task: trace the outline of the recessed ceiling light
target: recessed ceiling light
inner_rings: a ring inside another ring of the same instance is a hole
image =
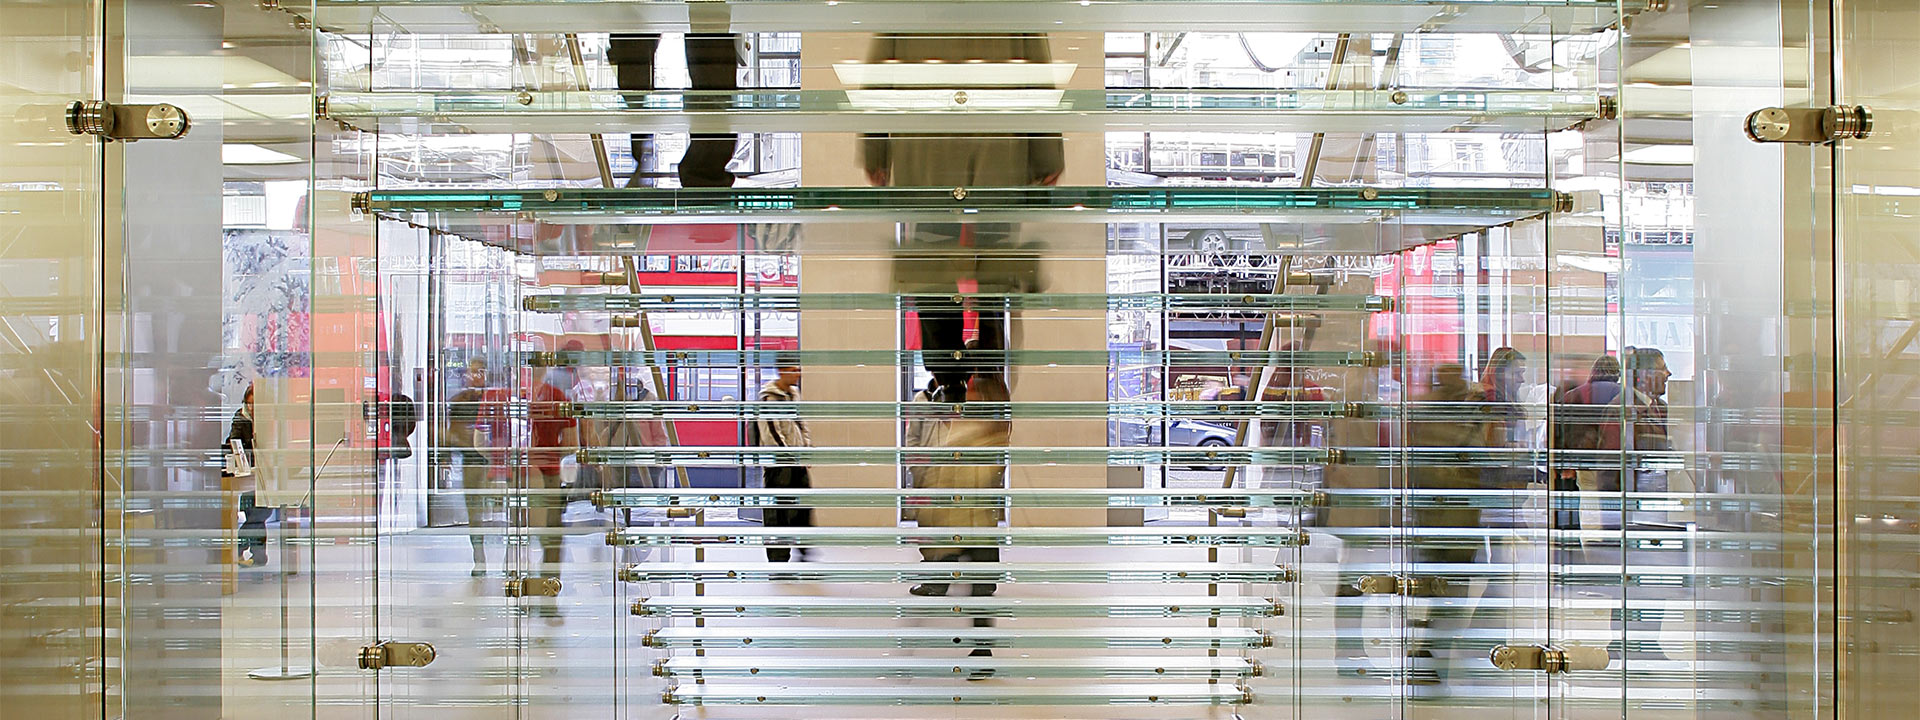
[[[235,165],[259,165],[284,164],[301,162],[301,158],[254,144],[222,144],[222,164]]]
[[[1627,151],[1623,157],[1624,161],[1629,164],[1656,165],[1689,165],[1694,163],[1694,148],[1690,145],[1654,145]]]

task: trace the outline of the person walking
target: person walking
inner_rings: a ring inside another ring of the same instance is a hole
[[[665,422],[657,417],[625,417],[601,421],[602,430],[589,436],[596,438],[595,446],[605,448],[657,448],[669,446]],[[600,468],[601,489],[638,488],[663,488],[671,486],[666,475],[671,469],[663,466],[625,466]],[[613,384],[617,400],[633,403],[648,403],[658,399],[646,383],[637,377],[637,368],[629,368],[629,376]]]
[[[910,448],[920,448],[934,446],[945,425],[944,421],[922,414],[916,414],[906,422],[903,446]],[[907,468],[909,489],[918,490],[928,487],[925,478],[929,467],[922,465],[912,465]],[[938,386],[936,380],[929,380],[926,389],[914,392],[910,402],[917,406],[931,404],[933,394]],[[918,521],[919,506],[905,507],[903,514],[905,520]]]
[[[963,418],[949,422],[939,435],[938,448],[1004,448],[1010,444],[1011,421],[1002,419]],[[927,488],[940,490],[997,488],[1003,486],[1006,469],[1004,465],[929,465],[923,479]],[[988,507],[928,506],[919,510],[921,528],[968,528],[997,526],[999,519],[999,509]],[[924,562],[999,562],[999,547],[924,547],[919,550]],[[969,392],[980,401],[1005,403],[1010,395],[1005,383],[992,374],[976,377]],[[946,583],[923,583],[910,588],[910,594],[922,596],[944,596],[950,589]],[[971,595],[991,596],[997,587],[992,584],[976,584],[971,587]]]
[[[467,514],[468,533],[473,553],[472,577],[482,577],[487,573],[484,527],[490,495],[489,462],[483,449],[491,445],[488,426],[482,422],[489,404],[488,365],[483,357],[476,356],[468,361],[465,368],[465,387],[448,399],[448,423],[442,440],[449,449],[450,459],[458,461],[462,496]]]
[[[236,488],[244,487],[239,497],[239,508],[244,517],[238,531],[237,564],[246,568],[264,566],[269,559],[266,547],[266,524],[275,512],[272,507],[262,507],[257,504],[256,473],[250,469],[256,467],[254,419],[255,389],[250,384],[244,392],[242,406],[237,409],[232,419],[229,432],[222,443],[222,455],[231,453],[236,441],[245,457],[247,470],[243,472],[232,466],[222,469],[223,476],[234,478]]]
[[[910,226],[894,266],[895,288],[910,295],[917,317],[924,364],[936,383],[929,397],[935,403],[965,403],[970,377],[1009,346],[1005,304],[975,302],[978,349],[965,349],[966,301],[955,295],[963,281],[974,281],[977,293],[1030,293],[1039,290],[1038,253],[1018,246],[1019,226],[1012,223],[917,223]],[[1057,184],[1064,168],[1064,141],[1059,134],[998,134],[990,135],[889,133],[863,135],[860,148],[862,167],[872,185],[883,187],[939,187],[946,188],[1048,186]],[[1052,62],[1048,36],[1044,34],[945,35],[881,34],[872,39],[867,59],[868,64],[946,65],[963,77],[969,63],[1044,64]],[[960,89],[965,83],[948,83],[942,89]]]
[[[690,33],[684,36],[685,55],[693,91],[728,91],[738,89],[738,69],[741,64],[740,35]],[[737,144],[737,136],[732,134],[693,134],[676,171],[683,188],[726,188],[734,185],[736,179],[727,169]],[[660,41],[659,34],[611,34],[607,58],[614,67],[618,89],[630,91],[651,91],[655,89],[655,57]],[[635,133],[630,136],[630,147],[636,170],[626,183],[626,187],[640,187],[646,158],[650,155],[654,140],[651,134]],[[698,109],[703,103],[694,98],[685,104],[688,110]]]
[[[797,416],[791,419],[771,419],[763,416],[750,425],[750,444],[754,446],[793,448],[812,447],[811,439],[805,422]],[[777,368],[778,375],[760,388],[759,399],[763,402],[796,402],[800,400],[802,369],[797,365],[783,364]],[[810,489],[810,475],[806,466],[796,463],[791,465],[771,465],[764,468],[763,476],[764,486],[769,489]],[[811,507],[768,507],[763,512],[763,527],[812,527],[813,512]],[[789,562],[793,557],[795,549],[787,547],[767,547],[766,554],[769,562]],[[809,549],[801,546],[798,553],[800,561],[806,561]]]
[[[1413,578],[1429,589],[1416,593],[1423,596],[1409,611],[1409,625],[1415,630],[1407,654],[1407,679],[1417,689],[1441,685],[1454,658],[1436,657],[1435,650],[1446,652],[1472,619],[1471,602],[1465,610],[1453,606],[1447,615],[1436,613],[1444,605],[1452,605],[1467,589],[1464,583],[1447,583],[1443,566],[1473,563],[1484,548],[1460,545],[1452,538],[1421,531],[1481,527],[1482,510],[1469,499],[1446,492],[1481,489],[1484,480],[1479,468],[1416,463],[1407,468],[1408,487],[1427,496],[1416,498],[1408,512],[1413,533],[1410,553],[1414,571]],[[1432,385],[1413,399],[1416,403],[1452,406],[1461,412],[1459,419],[1407,421],[1407,443],[1410,448],[1470,448],[1484,445],[1489,435],[1489,424],[1495,417],[1486,411],[1484,390],[1466,381],[1463,365],[1443,364],[1434,367]]]
[[[579,447],[578,425],[571,413],[571,389],[577,380],[571,367],[557,366],[546,369],[540,383],[529,391],[530,462],[533,472],[526,473],[528,521],[525,525],[532,528],[541,553],[540,573],[556,577],[560,571],[563,539],[561,535],[566,494],[561,469],[563,459]],[[584,351],[584,344],[576,339],[565,343],[564,352]]]
[[[1011,420],[965,418],[949,422],[940,434],[939,445],[944,448],[1006,448],[1011,442]],[[944,490],[1001,488],[1005,485],[1006,468],[1003,464],[979,465],[939,465],[929,467],[925,480],[929,488]],[[1000,517],[999,509],[975,505],[970,507],[932,506],[921,508],[919,513],[921,529],[958,530],[962,528],[997,527]],[[924,562],[971,562],[996,563],[1000,561],[1000,549],[997,545],[966,547],[921,547],[920,552]],[[1005,382],[993,374],[983,374],[975,377],[968,394],[982,402],[1008,402],[1010,394]],[[929,597],[944,596],[951,590],[947,583],[922,583],[908,589],[912,595]],[[994,583],[978,583],[970,585],[969,594],[975,597],[992,596],[998,588]],[[992,675],[992,668],[976,667],[968,676],[968,680],[982,680]],[[968,657],[992,657],[991,648],[976,645]],[[992,627],[994,620],[986,616],[973,619],[973,627]]]

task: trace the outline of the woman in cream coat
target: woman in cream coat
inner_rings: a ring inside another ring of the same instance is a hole
[[[934,446],[945,448],[981,447],[1007,447],[1010,442],[1010,420],[968,418],[951,421],[939,435]],[[930,467],[923,478],[925,489],[938,490],[1003,487],[1006,468],[1000,465],[940,465]],[[948,528],[993,527],[999,524],[1000,512],[999,508],[929,506],[918,509],[918,521],[921,528]],[[922,547],[923,560],[930,562],[999,562],[999,547]],[[1009,395],[1007,385],[996,375],[983,374],[975,377],[970,393],[977,400],[988,402],[1007,402]],[[926,596],[940,596],[948,593],[948,584],[927,583],[911,587],[911,594]],[[996,589],[994,584],[975,584],[970,593],[977,596],[991,595]]]

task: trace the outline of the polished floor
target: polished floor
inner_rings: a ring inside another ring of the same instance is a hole
[[[623,563],[691,562],[693,549],[610,548],[603,538],[614,516],[578,502],[569,508],[558,598],[507,598],[506,574],[526,571],[537,552],[494,527],[483,528],[487,563],[477,575],[466,525],[382,533],[375,542],[319,538],[240,573],[234,593],[219,599],[220,703],[224,717],[269,717],[318,707],[320,717],[363,718],[400,718],[935,718],[1526,717],[1617,717],[1624,706],[1672,717],[1766,717],[1786,706],[1793,681],[1769,660],[1778,651],[1780,616],[1793,611],[1757,561],[1658,529],[1548,548],[1542,537],[1546,513],[1535,506],[1490,520],[1471,563],[1417,568],[1459,579],[1444,596],[1361,594],[1339,589],[1367,576],[1407,570],[1409,559],[1375,529],[1317,528],[1305,548],[1223,549],[1219,562],[1298,568],[1297,583],[1250,585],[1161,582],[1002,583],[993,598],[973,598],[958,584],[948,600],[913,598],[904,583],[743,582],[629,583],[615,577]],[[1085,569],[1125,561],[1198,570],[1209,562],[1204,548],[1009,548],[1002,564],[1056,563]],[[1502,642],[1605,646],[1614,659],[1608,670],[1554,675],[1495,669],[1485,657]],[[427,667],[365,671],[354,667],[354,652],[372,638],[433,643],[438,657]],[[302,571],[288,582],[290,663],[318,663],[317,681],[256,681],[247,672],[280,665],[280,571],[289,562]],[[809,570],[880,564],[911,569],[918,555],[908,548],[835,547],[816,550]],[[754,569],[764,563],[759,548],[708,547],[703,562],[724,569]],[[657,615],[635,617],[628,609],[642,599]],[[667,521],[659,514],[637,513],[635,524]],[[1590,527],[1618,520],[1589,511]],[[968,657],[978,646],[993,646],[992,658]],[[1274,603],[1279,615],[1248,610]],[[1154,524],[1190,522],[1178,514]]]

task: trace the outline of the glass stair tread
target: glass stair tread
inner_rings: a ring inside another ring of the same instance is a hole
[[[705,582],[894,583],[943,582],[968,583],[1284,583],[1292,580],[1291,570],[1268,564],[1212,563],[1196,562],[1176,568],[1166,563],[1140,562],[1090,563],[979,563],[957,562],[884,563],[769,563],[765,562],[709,563],[651,563],[626,566],[619,571],[619,579],[630,582]]]
[[[1413,33],[1418,32],[1528,32],[1552,34],[1601,32],[1617,22],[1619,14],[1615,0],[1364,0],[1108,0],[1083,4],[1074,0],[860,0],[738,0],[710,5],[684,1],[587,2],[580,0],[321,0],[315,9],[314,23],[324,30],[355,33],[387,32],[412,34],[682,32],[693,26],[690,7],[721,8],[727,32],[1028,32],[1043,27],[1055,32],[1172,31]],[[1627,0],[1623,6],[1630,14],[1647,10],[1652,0]],[[706,25],[712,13],[697,16]]]
[[[1803,586],[1812,579],[1812,571],[1781,568],[1696,567],[1680,565],[1624,567],[1618,564],[1585,564],[1573,565],[1554,563],[1551,567],[1556,582],[1569,586],[1688,587],[1732,586]],[[1462,582],[1475,579],[1489,579],[1515,575],[1515,565],[1490,565],[1479,563],[1409,563],[1353,562],[1338,564],[1306,564],[1301,566],[1302,577],[1340,578],[1356,580],[1366,575],[1388,575],[1437,576]],[[1544,563],[1537,562],[1520,566],[1537,575],[1547,567]]]
[[[1143,293],[1121,294],[1089,293],[954,293],[938,295],[941,299],[1012,310],[1044,310],[1275,311],[1381,312],[1392,308],[1392,298],[1375,295],[1332,295],[1252,293]],[[757,293],[708,292],[693,287],[644,294],[612,293],[535,295],[522,299],[523,309],[536,312],[707,312],[841,310],[863,309],[888,311],[913,307],[913,298],[927,296],[908,293],[761,292]]]
[[[1117,363],[1146,365],[1199,366],[1211,367],[1221,365],[1254,366],[1373,367],[1388,363],[1388,355],[1373,351],[1249,350],[1039,350],[965,350],[964,357],[970,362],[1017,366],[1110,367]],[[518,357],[530,367],[633,366],[761,367],[786,362],[808,367],[921,364],[924,358],[947,354],[935,351],[915,350],[566,350],[558,351],[522,351]]]
[[[1110,547],[1161,545],[1281,547],[1296,547],[1304,544],[1302,531],[1289,528],[1129,527],[930,527],[908,528],[864,527],[765,528],[662,526],[613,530],[607,534],[608,545],[633,546],[681,546],[711,544],[793,546],[995,546],[1006,547],[1093,546]]]
[[[670,677],[817,677],[963,678],[978,669],[990,669],[1011,677],[1088,678],[1110,677],[1131,678],[1206,678],[1231,679],[1257,676],[1260,665],[1248,659],[1231,657],[1213,658],[1187,657],[1078,657],[1065,658],[933,657],[835,658],[830,661],[789,658],[668,658],[656,664],[655,674]]]
[[[1339,418],[1417,422],[1484,421],[1490,413],[1517,413],[1544,418],[1550,408],[1537,404],[1511,403],[1403,403],[1288,400],[1282,401],[1157,401],[1153,400],[970,402],[960,406],[913,401],[584,401],[568,406],[576,417],[611,419],[634,418],[800,418],[809,419],[920,418],[951,419],[961,417],[988,419],[1049,418],[1109,418],[1235,420],[1255,418],[1305,420]],[[1561,423],[1623,422],[1629,418],[1617,408],[1584,416],[1573,406],[1553,406],[1552,411]],[[1727,493],[1714,496],[1730,499],[1771,500],[1776,503],[1795,503],[1797,499]],[[524,413],[525,401],[511,401],[503,404]],[[1915,498],[1893,498],[1895,502],[1911,505],[1920,504]],[[1581,453],[1564,450],[1571,457]]]
[[[635,601],[633,608],[635,615],[687,617],[880,617],[892,618],[969,617],[1268,617],[1282,613],[1279,602],[1260,598],[1158,597],[1105,597],[1098,599],[974,597],[910,597],[897,598],[847,597],[755,597],[734,598],[696,597],[657,597]]]
[[[891,706],[942,705],[1239,705],[1252,702],[1252,693],[1229,685],[1156,683],[1149,685],[1085,685],[1072,687],[839,687],[737,686],[710,684],[675,687],[663,693],[663,701],[671,705],[884,705]]]
[[[1404,419],[1414,422],[1484,419],[1488,410],[1546,416],[1550,406],[1537,403],[1485,403],[1288,401],[1284,402],[1115,400],[1083,401],[970,402],[961,407],[965,417],[1000,419],[1011,417],[1161,417],[1224,420],[1251,418],[1314,419],[1342,417],[1379,420]],[[695,418],[777,417],[830,418],[916,417],[953,418],[952,406],[910,401],[587,401],[570,405],[577,418]],[[1220,294],[1062,295],[1068,299],[1047,307],[1063,308],[1104,298],[1121,305],[1140,297],[1147,305],[1190,298],[1211,308],[1217,303],[1249,302],[1258,305],[1274,299],[1276,310],[1342,310],[1352,301],[1389,300],[1378,296]],[[1749,410],[1672,405],[1667,408],[1669,422],[1811,427],[1832,424],[1832,411]],[[621,294],[541,295],[534,298],[551,311],[607,309],[611,311],[672,310],[669,305],[633,307],[620,305],[630,300],[644,304],[658,301],[658,297]],[[751,310],[761,297],[774,304],[813,297],[832,305],[839,296],[828,292],[790,295],[721,294],[720,305],[700,305],[708,295],[678,295],[674,302],[689,302],[686,311]],[[1622,422],[1629,416],[1617,406],[1554,404],[1550,410],[1560,422]],[[1806,498],[1715,492],[1711,498],[1728,501],[1770,502],[1778,506],[1812,502]],[[222,422],[230,415],[219,408],[187,408],[182,418]],[[1875,415],[1874,423],[1904,426],[1920,425],[1920,413]],[[110,419],[127,422],[153,421],[150,409],[133,408]],[[0,407],[0,423],[32,420],[30,410]],[[849,295],[857,306],[870,302],[864,298],[899,298],[911,293]],[[1884,499],[1905,507],[1920,507],[1920,497],[1901,496]],[[1004,297],[1046,298],[1054,294],[1009,295],[963,294],[963,298]],[[176,498],[178,493],[127,493],[127,498]],[[1342,307],[1284,306],[1294,302],[1316,303],[1324,299]],[[511,400],[499,405],[524,413],[525,400]],[[48,491],[45,497],[61,496],[63,491]]]
[[[875,490],[832,488],[802,490],[754,489],[632,489],[599,491],[592,496],[599,507],[892,507],[898,504],[944,507],[1228,507],[1257,506],[1292,507],[1313,499],[1312,492],[1289,489],[1175,490],[1113,490],[1093,488],[1035,489]]]
[[[1156,628],[1152,627],[1086,628],[705,628],[674,627],[650,631],[641,639],[644,646],[660,648],[926,648],[1202,648],[1206,649],[1266,647],[1269,642],[1268,634],[1252,628]]]
[[[595,492],[591,498],[598,507],[664,508],[669,507],[891,507],[897,505],[948,507],[1201,507],[1291,508],[1306,505],[1321,507],[1369,507],[1514,509],[1543,514],[1556,507],[1618,510],[1624,505],[1634,512],[1667,511],[1706,504],[1745,502],[1708,493],[1605,493],[1606,497],[1565,497],[1566,493],[1537,486],[1511,490],[1439,489],[1369,490],[1345,488],[1325,488],[1311,491],[1280,488],[1258,489],[1148,489],[1136,490],[1085,488],[1041,489],[965,489],[943,490],[818,488],[791,490],[756,488],[722,488],[615,489]],[[1700,528],[1692,530],[1554,530],[1554,538],[1570,541],[1593,539],[1668,541],[1693,537],[1702,541],[1791,540],[1812,538],[1802,533],[1756,533]],[[1437,535],[1537,537],[1545,528],[1424,528]],[[1313,531],[1349,537],[1400,534],[1408,528],[1322,527]]]
[[[690,466],[882,464],[925,465],[1108,465],[1112,466],[1339,465],[1367,467],[1546,467],[1549,452],[1500,448],[1222,448],[1129,446],[1099,447],[960,449],[961,458],[952,458],[953,448],[820,448],[788,449],[710,446],[667,448],[591,448],[581,451],[588,463],[615,466],[650,466],[684,464]],[[1604,470],[1771,471],[1816,469],[1831,456],[1809,453],[1746,452],[1555,450],[1550,453],[1558,468]],[[1587,509],[1618,509],[1623,501],[1642,511],[1673,511],[1682,500],[1693,504],[1695,510],[1772,511],[1807,501],[1775,496],[1726,497],[1713,493],[1614,493],[1555,491],[1551,495],[1571,509],[1576,501]],[[221,454],[217,449],[148,451],[107,451],[104,460],[119,467],[221,467]],[[0,468],[65,467],[73,453],[24,451],[0,457]],[[1888,472],[1920,472],[1920,454],[1862,459],[1865,468]],[[493,462],[526,463],[527,447],[487,448],[500,456]],[[1910,544],[1915,538],[1900,536],[1868,540],[1883,544]],[[454,450],[432,449],[440,462],[452,462]],[[330,468],[327,472],[346,480],[350,470]]]
[[[615,466],[755,466],[898,465],[910,466],[1007,465],[1207,466],[1338,465],[1361,467],[1490,468],[1545,467],[1550,454],[1557,468],[1587,470],[1659,470],[1760,469],[1780,466],[1781,453],[1693,453],[1682,451],[1544,451],[1503,448],[1350,448],[1206,446],[1154,447],[1150,446],[837,448],[833,447],[782,448],[731,446],[683,447],[600,447],[585,448],[579,452],[580,463]],[[1817,462],[1818,456],[1806,455],[1803,462]]]
[[[1387,683],[1342,684],[1273,691],[1274,695],[1304,702],[1308,708],[1349,709],[1355,706],[1390,708],[1421,707],[1486,711],[1490,707],[1507,707],[1516,702],[1534,704],[1552,700],[1585,709],[1616,712],[1624,701],[1636,711],[1717,710],[1738,713],[1786,709],[1785,703],[1770,700],[1768,695],[1752,688],[1634,688],[1629,694],[1612,678],[1616,673],[1578,673],[1570,677],[1565,690],[1548,690],[1545,685],[1515,685],[1512,681],[1477,684],[1449,683],[1445,692],[1431,693]],[[990,685],[917,688],[863,687],[859,694],[847,694],[846,688],[792,687],[780,685],[686,685],[662,695],[669,704],[696,705],[1135,705],[1250,704],[1262,696],[1244,693],[1230,685],[1117,685],[1110,691],[1101,686],[1026,691],[1001,689]],[[1179,687],[1208,688],[1213,695],[1184,695]],[[709,695],[681,697],[679,692],[701,692]],[[1591,675],[1593,682],[1573,681]]]
[[[436,189],[375,190],[354,194],[352,204],[374,214],[529,255],[766,254],[878,257],[915,255],[932,259],[956,253],[955,247],[925,244],[902,250],[887,229],[900,222],[1201,225],[1258,236],[1269,252],[1387,254],[1411,246],[1507,224],[1575,206],[1573,195],[1545,189],[1503,188],[1428,188],[1134,187],[1074,186],[1066,187],[845,187],[660,189],[656,188]],[[1019,232],[1016,244],[1003,249],[967,248],[967,255],[1045,256],[1186,253],[1193,250],[1133,244],[1112,246],[1104,233]],[[850,232],[845,225],[874,225],[873,232]],[[823,232],[807,231],[812,223],[836,224]]]
[[[581,464],[611,466],[773,466],[898,465],[919,466],[1043,465],[1139,466],[1146,465],[1215,466],[1326,464],[1329,460],[1328,450],[1313,448],[1241,448],[1208,446],[1185,448],[1122,447],[994,448],[800,448],[744,447],[667,448],[645,447],[618,448],[598,447],[578,451]]]
[[[1336,125],[1346,132],[1546,132],[1607,115],[1608,101],[1593,91],[1537,89],[1092,89],[912,88],[835,90],[749,89],[735,91],[619,90],[559,91],[469,90],[334,92],[324,97],[326,116],[362,129],[412,133],[847,132],[977,133],[1196,131],[1240,131],[1255,126],[1266,132],[1316,132]]]
[[[1797,541],[1810,543],[1818,536],[1808,533],[1783,533],[1701,530],[1586,530],[1534,528],[1448,527],[1328,527],[1314,530],[1340,537],[1350,543],[1378,539],[1385,540],[1414,534],[1427,539],[1497,540],[1515,544],[1544,547],[1550,542],[1556,545],[1577,545],[1584,541],[1634,542],[1634,552],[1696,551],[1703,550],[1748,552],[1753,551],[1778,552]],[[1422,508],[1459,508],[1475,506],[1442,498],[1410,498],[1400,506]],[[1541,521],[1545,520],[1550,507],[1545,489],[1532,491],[1529,497],[1536,505],[1530,507]],[[1573,508],[1578,504],[1566,503],[1562,507]]]

